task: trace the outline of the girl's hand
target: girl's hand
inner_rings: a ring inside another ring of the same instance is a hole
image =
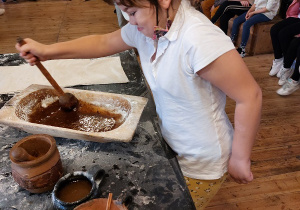
[[[249,14],[248,12],[245,18],[247,19],[245,20],[247,20],[251,18],[254,14],[253,12],[249,12]]]
[[[228,169],[228,171],[231,176],[234,180],[236,182],[240,184],[246,184],[252,181],[253,179],[253,175],[250,168],[251,166],[251,161],[249,160],[243,160],[239,158],[235,158],[231,156],[229,160]]]
[[[249,2],[247,1],[240,1],[241,5],[245,7],[249,7]]]
[[[45,57],[46,53],[47,46],[28,38],[23,40],[27,43],[21,46],[18,42],[15,46],[16,48],[20,53],[20,56],[24,58],[30,65],[35,65],[38,58],[40,61],[44,61],[47,60],[46,55]]]
[[[245,17],[247,21],[249,18],[249,12],[247,12]]]

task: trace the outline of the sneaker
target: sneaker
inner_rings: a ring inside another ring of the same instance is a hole
[[[299,89],[299,82],[294,80],[290,78],[289,78],[285,84],[279,89],[275,92],[280,95],[285,96],[289,95],[294,92],[298,89]]]
[[[241,57],[244,58],[246,54],[245,52],[245,48],[238,47],[237,50]]]
[[[5,13],[5,9],[0,8],[0,15],[3,15]]]
[[[280,78],[278,82],[279,85],[284,85],[282,84],[286,83],[287,79],[292,75],[293,71],[293,69],[287,68],[282,68],[281,72],[282,70],[282,72],[280,76]]]
[[[274,76],[279,72],[283,65],[283,58],[279,58],[281,59],[274,59],[273,62],[271,69],[269,73],[270,76]]]

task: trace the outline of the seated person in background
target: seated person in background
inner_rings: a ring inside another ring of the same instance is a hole
[[[274,54],[275,59],[274,59],[269,75],[272,76],[277,75],[277,77],[281,78],[281,82],[278,82],[282,85],[291,73],[291,71],[285,63],[284,58],[286,54],[290,44],[296,35],[300,34],[300,11],[299,13],[300,5],[299,0],[294,0],[287,9],[286,14],[286,19],[279,22],[272,26],[270,32]]]
[[[220,5],[226,1],[228,0],[205,0],[201,2],[202,11],[205,16],[209,19],[210,19],[214,16]],[[215,24],[219,26],[220,26],[220,24],[218,20]]]
[[[215,13],[215,14],[211,19],[212,23],[214,23],[215,24],[218,20],[220,17],[220,27],[222,31],[226,34],[227,34],[228,28],[228,24],[229,20],[235,16],[235,15],[239,15],[238,16],[242,14],[250,9],[254,1],[255,0],[246,0],[242,1],[238,0],[228,0],[221,4],[220,6]]]
[[[237,50],[241,57],[245,57],[245,48],[247,44],[250,34],[250,28],[254,25],[261,22],[265,22],[269,21],[273,19],[277,13],[279,8],[280,2],[279,0],[255,0],[255,1],[251,8],[246,12],[234,19],[231,34],[231,39],[233,42],[236,40],[239,30],[240,25],[243,23],[242,39],[239,47]]]
[[[299,89],[299,80],[300,76],[299,72],[300,58],[300,37],[295,37],[290,43],[290,44],[287,55],[290,55],[287,57],[288,56],[284,56],[284,65],[289,65],[289,67],[293,72],[293,73],[290,78],[288,78],[281,88],[277,90],[277,94],[285,96],[285,95],[289,95],[298,89]],[[294,71],[290,68],[295,58],[296,58],[296,62],[295,66]],[[300,28],[300,24],[298,27]]]

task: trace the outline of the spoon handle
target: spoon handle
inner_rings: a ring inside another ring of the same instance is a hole
[[[112,193],[109,193],[109,194],[106,206],[106,210],[110,210],[112,199]]]
[[[42,73],[50,83],[53,86],[60,96],[64,95],[64,92],[54,79],[50,74],[48,71],[39,60],[37,57],[36,65]],[[25,44],[26,44],[26,43],[23,38],[19,37],[18,36],[17,41],[21,46]]]

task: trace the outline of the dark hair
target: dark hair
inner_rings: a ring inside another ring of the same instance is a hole
[[[149,5],[157,6],[158,4],[158,0],[141,0],[143,1],[139,0],[118,0],[118,4],[125,5],[123,6],[130,7],[144,7],[144,4],[142,4],[146,1],[147,1],[151,4]]]
[[[144,7],[143,2],[143,1],[147,1],[151,3],[150,4],[154,6],[158,6],[158,0],[118,0],[118,3],[116,4],[120,4],[123,5],[127,7]],[[197,2],[200,2],[200,0],[190,0],[191,4],[194,6],[196,6]],[[107,3],[113,5],[116,0],[103,0]]]

